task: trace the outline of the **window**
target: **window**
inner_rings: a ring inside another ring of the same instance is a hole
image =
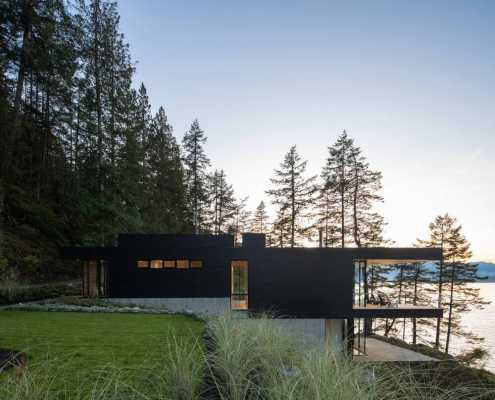
[[[151,268],[158,269],[164,268],[163,267],[163,261],[161,260],[151,260]]]
[[[149,262],[146,260],[141,260],[137,261],[137,264],[138,268],[148,268],[149,266]]]
[[[202,260],[191,260],[190,265],[191,268],[201,268],[203,267],[203,263]]]
[[[171,268],[175,268],[175,260],[163,260],[163,268],[167,268],[169,269]]]
[[[248,310],[248,261],[231,261],[231,306],[232,310]]]
[[[183,260],[178,260],[176,261],[176,265],[178,269],[188,269],[189,267],[189,260],[185,260],[181,259]]]

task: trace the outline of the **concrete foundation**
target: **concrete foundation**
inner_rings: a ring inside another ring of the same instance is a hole
[[[322,348],[326,346],[337,353],[345,351],[344,334],[345,320],[341,319],[272,319],[274,326],[282,332],[291,336],[299,344],[306,347],[317,347]],[[171,312],[183,312],[195,314],[206,317],[223,315],[230,312],[230,298],[225,298],[109,298],[104,300],[114,304],[129,306],[137,306],[145,308],[165,309]],[[246,313],[242,313],[243,322],[249,323],[250,319],[248,318]],[[237,315],[238,311],[232,314],[241,318],[241,314]]]
[[[221,315],[230,311],[230,298],[225,298],[109,298],[105,300],[108,302],[121,305],[137,306],[141,307],[150,308],[165,309],[172,312],[183,312],[197,314],[203,316],[208,316]]]

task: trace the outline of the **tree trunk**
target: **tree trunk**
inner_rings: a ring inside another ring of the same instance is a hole
[[[438,295],[438,299],[437,304],[438,308],[442,308],[442,299],[443,277],[443,256],[441,261],[440,259],[439,270]],[[440,344],[440,336],[441,322],[441,318],[437,318],[436,332],[435,345],[435,349],[438,349]],[[442,247],[443,245],[443,236],[442,238]]]
[[[38,167],[38,172],[36,188],[36,198],[38,202],[41,197],[41,192],[46,171],[47,156],[48,150],[48,143],[50,132],[50,94],[49,89],[47,89],[45,105],[44,116],[44,127],[42,131],[42,140],[40,152],[40,163]]]
[[[354,158],[354,168],[355,172],[354,177],[355,183],[354,181],[353,202],[353,231],[354,241],[357,247],[360,248],[361,244],[359,236],[359,231],[357,213],[357,206],[359,190],[359,184],[358,169],[357,164]]]
[[[103,169],[102,165],[103,159],[103,142],[102,119],[101,88],[100,73],[99,32],[99,23],[100,25],[99,17],[100,7],[99,0],[94,0],[93,20],[94,38],[93,48],[95,83],[96,106],[97,122],[97,173],[98,195],[100,206],[103,202]],[[105,238],[102,221],[100,215],[99,220],[100,243],[103,247],[105,243]]]
[[[341,247],[344,248],[345,246],[345,214],[344,216],[345,208],[344,185],[344,184],[345,183],[341,182],[341,188],[340,192],[341,200]]]
[[[17,119],[22,99],[22,93],[24,85],[24,80],[28,58],[30,39],[32,24],[32,15],[33,9],[32,0],[24,0],[21,20],[23,28],[23,35],[22,44],[18,74],[17,78],[15,95],[14,102],[14,117]]]
[[[452,268],[452,272],[450,284],[450,291],[449,308],[449,312],[447,329],[446,342],[445,349],[445,353],[448,353],[449,349],[451,332],[452,321],[453,301],[454,293],[455,271],[455,265],[453,265]]]
[[[20,127],[19,126],[19,114],[21,106],[24,83],[29,56],[31,32],[32,28],[32,17],[33,9],[32,0],[24,0],[22,10],[21,20],[23,31],[22,46],[20,50],[20,55],[14,100],[14,118],[13,125],[6,135],[6,145],[3,154],[1,154],[1,172],[4,177],[7,176],[10,166],[12,160],[12,156]]]

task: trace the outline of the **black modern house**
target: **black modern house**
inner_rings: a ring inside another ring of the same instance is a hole
[[[62,249],[63,258],[83,260],[83,296],[105,297],[119,303],[159,306],[175,311],[189,311],[208,315],[222,314],[230,310],[245,316],[254,313],[268,312],[290,324],[310,324],[324,335],[326,343],[343,350],[355,347],[355,339],[362,340],[364,321],[376,318],[441,318],[444,310],[436,308],[388,303],[370,298],[368,271],[370,266],[411,262],[440,261],[442,256],[441,248],[281,248],[265,247],[265,236],[261,234],[245,233],[240,247],[235,247],[233,235],[120,234],[117,247],[71,247]]]

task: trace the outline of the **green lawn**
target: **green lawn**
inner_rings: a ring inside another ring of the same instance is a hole
[[[153,369],[160,368],[161,363],[166,362],[168,346],[171,340],[179,340],[187,346],[200,338],[204,327],[203,322],[181,315],[120,314],[102,313],[51,312],[0,311],[0,347],[20,350],[28,353],[30,370],[50,368],[56,382],[71,386],[94,381],[98,376],[110,369],[124,371],[131,374],[135,371],[142,373],[143,369]]]

